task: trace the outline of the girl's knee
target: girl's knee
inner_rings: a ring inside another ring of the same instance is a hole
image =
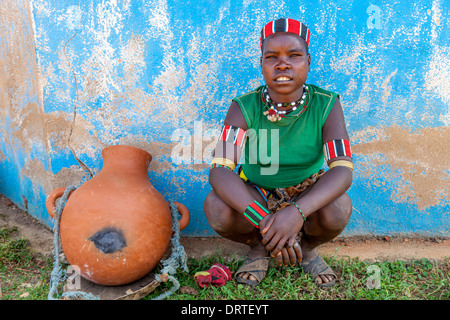
[[[319,215],[317,221],[321,228],[328,230],[331,232],[342,232],[348,223],[351,216],[352,210],[352,204],[350,199],[347,194],[343,194],[342,196],[335,200],[331,203],[318,211]]]
[[[229,230],[232,226],[233,214],[233,210],[225,203],[220,199],[214,191],[211,191],[207,196],[204,203],[204,211],[208,221],[210,225],[214,230],[220,234]]]

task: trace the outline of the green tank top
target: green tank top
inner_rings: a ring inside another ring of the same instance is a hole
[[[303,108],[299,108],[287,115],[279,121],[272,122],[262,113],[269,108],[264,104],[262,93],[266,86],[261,86],[251,92],[233,99],[238,103],[248,125],[247,139],[240,163],[245,176],[253,183],[265,189],[282,188],[296,185],[320,170],[324,164],[324,159],[322,135],[322,128],[335,102],[339,95],[307,83],[309,94],[306,109],[302,112]]]

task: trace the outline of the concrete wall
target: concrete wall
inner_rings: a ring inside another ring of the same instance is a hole
[[[282,17],[292,17],[303,21],[312,31],[311,43],[312,69],[307,81],[340,94],[353,147],[355,165],[354,182],[349,192],[353,202],[354,213],[344,235],[396,235],[449,236],[450,109],[450,87],[449,2],[443,0],[409,1],[253,1],[155,0],[151,1],[109,0],[76,1],[26,0],[0,0],[0,192],[47,225],[53,225],[44,207],[46,195],[56,187],[81,184],[89,178],[88,170],[95,175],[102,167],[101,150],[108,145],[129,144],[149,151],[154,156],[148,177],[165,198],[182,202],[192,211],[191,223],[183,233],[188,236],[214,235],[203,215],[203,201],[209,191],[208,174],[210,152],[232,97],[247,92],[262,83],[259,61],[259,30],[267,21]],[[84,169],[76,157],[89,168]]]

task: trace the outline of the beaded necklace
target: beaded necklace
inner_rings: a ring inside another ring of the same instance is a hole
[[[308,86],[303,85],[303,93],[300,99],[296,101],[288,103],[274,103],[271,99],[268,92],[267,87],[265,88],[263,93],[266,101],[266,105],[269,109],[262,113],[267,116],[268,120],[272,121],[272,122],[276,121],[280,121],[281,119],[286,117],[286,115],[296,110],[301,106],[304,105],[303,110],[298,114],[300,114],[305,110],[307,103],[309,91],[308,90]],[[288,106],[292,106],[292,108],[287,110],[278,110],[274,107],[286,107]]]

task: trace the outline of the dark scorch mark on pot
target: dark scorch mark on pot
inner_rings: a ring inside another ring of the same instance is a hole
[[[99,250],[104,253],[113,253],[117,251],[121,251],[125,247],[127,246],[123,233],[119,230],[115,228],[110,227],[101,230],[94,234],[94,235],[88,239],[92,241]]]

